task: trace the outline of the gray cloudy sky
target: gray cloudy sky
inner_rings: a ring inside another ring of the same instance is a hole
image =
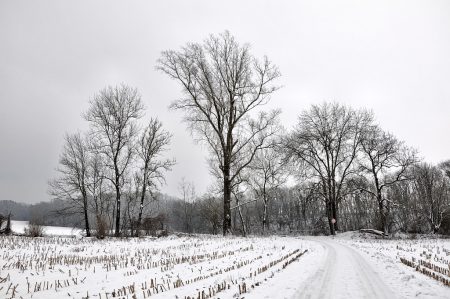
[[[281,107],[283,124],[288,128],[293,126],[300,111],[315,103],[332,100],[373,110],[382,126],[418,149],[425,159],[433,163],[450,158],[450,0],[369,1],[269,1],[166,1],[34,1],[0,0],[0,198],[24,202],[48,201],[47,181],[54,176],[65,133],[86,129],[86,124],[79,115],[87,108],[90,97],[104,86],[124,82],[139,89],[148,108],[147,116],[159,116],[166,128],[174,134],[171,154],[179,162],[168,176],[164,192],[176,195],[178,183],[183,176],[194,182],[198,192],[204,192],[211,182],[205,160],[206,151],[194,143],[181,121],[181,113],[167,110],[169,103],[180,96],[180,86],[154,68],[161,50],[176,49],[190,41],[201,41],[211,33],[220,33],[227,29],[242,43],[249,42],[255,56],[266,55],[278,66],[283,75],[278,83],[285,86],[273,96],[271,106]]]

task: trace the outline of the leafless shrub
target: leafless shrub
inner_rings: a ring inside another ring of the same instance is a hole
[[[44,228],[41,224],[42,222],[38,220],[34,219],[29,222],[28,227],[25,228],[24,233],[26,236],[31,237],[43,237],[44,233]]]

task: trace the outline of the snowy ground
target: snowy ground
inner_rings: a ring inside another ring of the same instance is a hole
[[[336,238],[339,243],[350,247],[360,253],[363,258],[384,282],[387,287],[395,294],[397,298],[450,298],[450,287],[440,280],[446,280],[450,282],[450,240],[436,238],[432,236],[424,237],[420,237],[416,239],[405,239],[387,240],[367,238],[356,233],[347,233]],[[404,264],[401,260],[414,263],[409,265]],[[446,274],[441,274],[440,270]]]
[[[170,298],[309,298],[450,298],[450,287],[446,286],[444,277],[449,278],[450,241],[430,238],[413,240],[380,240],[353,233],[347,233],[334,237],[252,237],[248,238],[204,236],[186,236],[182,237],[98,240],[94,239],[59,237],[63,235],[78,235],[80,231],[68,229],[47,227],[46,231],[51,237],[33,239],[19,236],[0,237],[0,298]],[[12,229],[19,232],[25,224],[15,222]],[[430,271],[442,272],[431,277]]]
[[[47,226],[43,226],[43,229],[44,235],[49,236],[70,236],[81,237],[83,231],[82,230],[77,228],[63,227]],[[25,230],[25,229],[28,225],[28,221],[11,221],[11,226],[13,231],[18,234],[23,234]]]

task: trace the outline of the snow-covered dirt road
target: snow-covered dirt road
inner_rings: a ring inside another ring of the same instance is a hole
[[[315,239],[324,249],[324,258],[317,260],[317,264],[309,277],[305,280],[294,298],[331,298],[335,299],[342,298],[396,298],[395,295],[383,281],[382,279],[358,252],[348,246],[329,239]]]

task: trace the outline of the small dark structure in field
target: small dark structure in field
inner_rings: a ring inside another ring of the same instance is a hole
[[[11,214],[8,214],[8,216],[4,216],[0,214],[0,234],[7,234],[7,235],[11,234]]]

